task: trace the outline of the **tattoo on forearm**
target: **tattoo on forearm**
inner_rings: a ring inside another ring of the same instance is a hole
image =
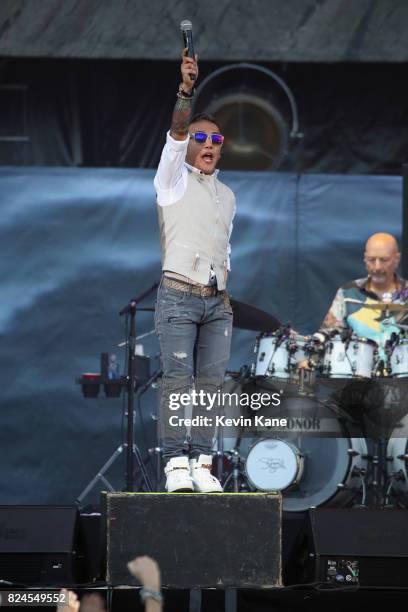
[[[188,131],[188,127],[192,109],[192,100],[186,99],[178,98],[174,108],[171,125],[171,133],[181,135],[185,135]]]

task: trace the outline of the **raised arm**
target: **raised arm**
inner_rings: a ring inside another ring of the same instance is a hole
[[[127,564],[130,573],[141,583],[142,587],[140,595],[145,605],[145,612],[162,612],[162,602],[163,598],[160,590],[161,588],[161,580],[159,567],[155,560],[147,556],[142,556],[134,559]]]
[[[182,56],[181,72],[182,80],[179,86],[179,90],[177,95],[177,99],[173,113],[170,131],[170,135],[176,140],[185,140],[188,133],[188,127],[191,115],[192,107],[192,103],[194,92],[194,83],[198,76],[197,54],[194,59],[187,56],[187,49],[183,49]],[[191,80],[191,76],[195,76],[195,80]]]
[[[184,193],[185,185],[183,179],[183,172],[188,144],[188,128],[192,110],[193,91],[194,81],[190,80],[192,74],[198,75],[197,55],[195,60],[186,56],[187,50],[183,49],[181,72],[182,79],[177,94],[177,99],[173,113],[170,131],[169,131],[154,181],[158,204],[163,206],[177,202]]]

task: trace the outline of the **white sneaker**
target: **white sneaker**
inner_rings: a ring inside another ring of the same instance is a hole
[[[192,480],[190,473],[188,457],[183,456],[181,457],[171,458],[167,463],[164,470],[167,478],[165,487],[168,493],[179,492],[191,492],[194,490]]]
[[[194,459],[190,460],[190,467],[192,480],[194,485],[194,489],[196,492],[205,493],[222,492],[223,490],[219,480],[211,474],[212,460],[212,455],[205,455],[201,454],[198,459]]]

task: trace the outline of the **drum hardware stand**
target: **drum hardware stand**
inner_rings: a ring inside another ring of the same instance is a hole
[[[304,391],[305,381],[305,373],[303,368],[302,367],[299,371],[299,382],[298,393],[301,395],[305,395],[305,389]]]
[[[272,354],[270,358],[271,363],[273,359],[277,350],[281,345],[284,341],[290,339],[290,324],[285,326],[281,326],[276,333],[277,341]],[[268,368],[267,372],[267,376],[273,377],[275,370],[275,366],[276,365],[272,364],[272,368]],[[287,372],[289,376],[291,371],[290,360],[290,351],[288,351]],[[293,352],[297,351],[295,348]]]
[[[240,446],[243,433],[245,428],[241,426],[240,431],[235,448],[225,453],[228,457],[232,464],[232,468],[225,481],[223,485],[224,492],[230,481],[232,480],[233,484],[233,493],[239,493],[242,486],[240,488],[239,484],[240,478],[244,484],[245,483],[249,490],[252,490],[252,488],[249,484],[246,476],[244,472],[241,468],[242,460],[239,451]]]
[[[309,364],[312,366],[308,371],[303,368],[299,368],[299,385],[297,393],[304,396],[315,397],[316,395],[314,391],[312,392],[305,389],[305,379],[308,379],[308,385],[314,388],[316,379],[315,376],[315,369],[314,364]]]
[[[356,507],[364,508],[368,508],[367,495],[367,491],[366,480],[367,472],[365,468],[359,468],[355,466],[352,472],[352,476],[360,477],[361,482],[362,492],[362,496],[361,503]],[[352,451],[349,451],[349,454],[353,453],[355,455],[356,453]]]
[[[394,332],[393,332],[390,339],[385,342],[384,350],[386,358],[385,363],[383,360],[379,360],[377,367],[381,376],[387,377],[391,376],[392,371],[391,364],[391,357],[395,348],[399,343],[399,336]]]
[[[384,506],[386,508],[392,508],[396,507],[396,504],[390,504],[389,502],[389,498],[392,490],[392,486],[394,481],[402,481],[406,480],[405,476],[402,470],[398,470],[397,472],[392,472],[390,475],[390,480],[389,484],[385,493]],[[387,461],[391,461],[391,458],[387,457]]]
[[[368,453],[368,460],[371,464],[371,469],[372,479],[370,484],[373,495],[373,499],[374,507],[378,508],[380,504],[379,483],[379,465],[378,444],[376,441],[372,441],[374,445],[372,453]]]
[[[357,474],[356,472],[355,476],[360,476],[363,491],[362,494],[362,499],[360,504],[355,504],[354,507],[357,508],[368,508],[368,506],[366,498],[366,489],[363,475],[361,474]],[[337,489],[340,490],[354,491],[355,493],[355,497],[359,492],[359,491],[343,483],[339,483],[338,485],[337,483]]]
[[[386,491],[385,487],[387,482],[386,466],[387,456],[386,457],[387,445],[386,440],[383,437],[373,440],[373,449],[372,453],[367,455],[367,458],[371,463],[372,480],[370,484],[373,492],[373,500],[374,508],[381,508],[388,504],[388,498],[390,490],[390,485]]]
[[[341,339],[344,346],[345,355],[349,364],[352,374],[355,375],[356,371],[357,365],[352,363],[348,354],[347,353],[349,347],[352,339],[353,332],[350,328],[340,334]]]
[[[380,463],[379,469],[380,479],[381,505],[383,507],[385,504],[386,494],[387,474],[386,470],[387,450],[387,442],[386,438],[382,437],[378,440],[379,455]]]
[[[365,469],[354,466],[350,476],[355,477],[359,477],[361,481],[362,489],[362,496],[361,503],[353,506],[359,508],[368,508],[367,497],[367,489],[365,479],[367,474]],[[337,486],[337,490],[342,490],[355,491],[356,494],[360,492],[347,485],[343,483],[339,483]],[[349,448],[348,453],[349,456],[354,457],[358,455],[359,453]],[[366,458],[366,456],[362,455],[362,458]]]
[[[233,485],[233,493],[239,493],[241,489],[239,485],[240,479],[247,485],[250,490],[253,489],[249,485],[246,477],[243,472],[241,468],[241,458],[238,450],[235,447],[232,451],[228,451],[225,453],[230,459],[232,464],[232,468],[225,481],[223,487],[224,492],[232,479]]]
[[[233,466],[231,471],[225,480],[223,487],[232,479],[234,483],[234,492],[239,492],[238,487],[238,482],[239,476],[243,474],[240,468],[240,462],[239,447],[242,436],[242,427],[237,439],[237,443],[235,447],[232,451],[224,452],[224,439],[222,427],[219,427],[217,434],[217,451],[215,456],[216,476],[222,483],[223,473],[223,459],[226,455],[231,461]],[[231,394],[246,380],[250,380],[252,376],[250,366],[243,365],[240,370],[234,386],[229,393]],[[225,412],[225,407],[222,402],[221,408],[222,414]]]

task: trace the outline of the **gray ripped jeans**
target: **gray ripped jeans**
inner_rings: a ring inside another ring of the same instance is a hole
[[[185,424],[178,425],[178,418],[184,418],[184,406],[180,407],[176,410],[171,410],[170,405],[174,408],[174,399],[182,394],[188,394],[194,385],[197,398],[209,397],[205,394],[217,393],[222,387],[230,353],[233,315],[227,292],[219,292],[216,296],[202,297],[189,292],[167,287],[162,282],[158,290],[155,317],[156,332],[159,338],[161,350],[162,374],[159,420],[159,438],[165,462],[174,457],[184,455],[187,449]],[[216,401],[211,410],[207,410],[208,402],[197,401],[197,405],[193,405],[193,417],[207,417],[206,425],[192,426],[189,444],[191,458],[195,458],[202,454],[210,454],[218,410]]]

